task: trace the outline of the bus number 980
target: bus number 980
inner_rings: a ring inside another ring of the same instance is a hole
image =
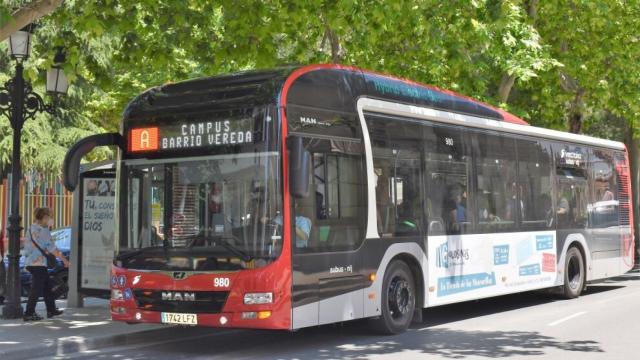
[[[215,278],[214,281],[214,287],[229,287],[230,283],[230,282],[229,278]]]

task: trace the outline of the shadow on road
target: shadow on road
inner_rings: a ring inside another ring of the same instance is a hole
[[[321,350],[294,353],[282,359],[309,358],[364,359],[375,355],[416,353],[434,355],[446,358],[459,359],[471,356],[493,358],[520,356],[544,355],[547,350],[560,350],[576,352],[604,352],[596,341],[574,341],[564,342],[551,337],[542,335],[536,332],[472,331],[455,330],[444,328],[436,329],[414,330],[400,336],[390,337],[371,337],[353,336],[341,337],[342,344],[331,347],[321,346]]]
[[[599,343],[594,341],[563,341],[536,332],[514,331],[467,331],[444,328],[413,329],[403,334],[395,336],[371,336],[362,321],[345,326],[326,326],[303,330],[293,333],[279,332],[251,331],[207,338],[197,342],[184,342],[147,349],[139,348],[118,354],[100,355],[99,351],[93,354],[93,358],[113,358],[125,356],[130,359],[140,359],[152,357],[156,359],[191,359],[195,358],[220,359],[225,358],[280,359],[284,360],[305,359],[365,359],[386,355],[395,358],[399,356],[428,355],[451,359],[463,359],[471,356],[491,358],[501,358],[545,355],[549,352],[565,351],[589,353],[604,353]]]
[[[280,359],[284,360],[303,359],[365,359],[378,356],[387,356],[394,358],[411,354],[436,356],[441,358],[460,359],[471,357],[499,358],[537,356],[564,351],[590,353],[604,353],[599,343],[591,340],[565,341],[533,331],[468,331],[436,326],[449,323],[562,300],[543,292],[529,292],[438,307],[425,310],[425,322],[415,325],[406,333],[395,336],[382,336],[373,334],[366,321],[357,321],[305,329],[291,333],[253,330],[206,335],[207,330],[202,330],[203,335],[193,339],[139,348],[125,352],[100,356],[99,350],[93,358],[113,358],[125,356],[130,359],[140,359],[152,357],[157,359],[232,358]],[[618,286],[603,286],[599,291],[592,289],[593,293],[609,290]]]
[[[378,357],[396,358],[415,355],[427,355],[450,359],[464,359],[470,357],[493,358],[518,358],[526,356],[557,355],[558,351],[577,353],[605,353],[600,343],[589,339],[582,339],[578,341],[567,341],[535,331],[470,331],[452,328],[454,322],[557,302],[564,302],[556,296],[542,291],[503,296],[431,308],[424,311],[424,323],[414,325],[407,333],[395,336],[382,336],[373,334],[366,321],[357,321],[305,329],[294,332],[279,332],[254,330],[221,332],[205,328],[182,329],[188,337],[182,338],[178,334],[175,340],[166,343],[142,344],[126,351],[114,352],[108,350],[104,353],[98,350],[92,354],[91,359],[112,359],[124,357],[131,359],[201,359],[246,358],[291,360],[296,359],[363,359]],[[623,282],[638,280],[638,274],[622,275],[609,281],[589,286],[583,297],[588,297],[629,286]]]
[[[604,283],[615,283],[631,281],[636,281],[640,280],[640,276],[638,276],[638,273],[634,271],[633,273],[629,273],[619,276],[607,279]]]

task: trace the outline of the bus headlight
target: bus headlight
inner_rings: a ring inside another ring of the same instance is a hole
[[[123,291],[120,289],[112,289],[111,292],[111,299],[114,300],[124,300],[124,298]]]
[[[244,304],[246,305],[259,304],[269,304],[273,302],[273,293],[269,292],[265,292],[267,293],[246,293],[244,296]]]

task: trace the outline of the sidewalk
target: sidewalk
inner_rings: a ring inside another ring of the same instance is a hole
[[[160,340],[171,337],[172,327],[151,324],[129,325],[124,323],[111,321],[108,309],[108,301],[90,298],[85,300],[85,307],[76,309],[66,309],[66,301],[62,300],[57,301],[57,306],[64,310],[64,314],[58,317],[37,322],[24,322],[20,319],[16,320],[8,320],[0,319],[0,359],[15,360],[39,357],[60,357],[71,354],[107,346],[132,344],[150,339]],[[43,302],[39,302],[36,311],[42,316],[46,315]]]

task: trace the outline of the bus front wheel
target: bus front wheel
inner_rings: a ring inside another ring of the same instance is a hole
[[[569,299],[577,298],[581,293],[584,287],[586,274],[584,262],[580,250],[576,247],[570,247],[566,254],[565,261],[563,295],[564,298]]]
[[[405,331],[411,323],[416,304],[416,297],[415,282],[409,267],[405,262],[398,260],[394,260],[389,265],[385,273],[382,286],[381,303],[381,316],[373,321],[373,325],[376,330],[384,334],[397,334]]]

